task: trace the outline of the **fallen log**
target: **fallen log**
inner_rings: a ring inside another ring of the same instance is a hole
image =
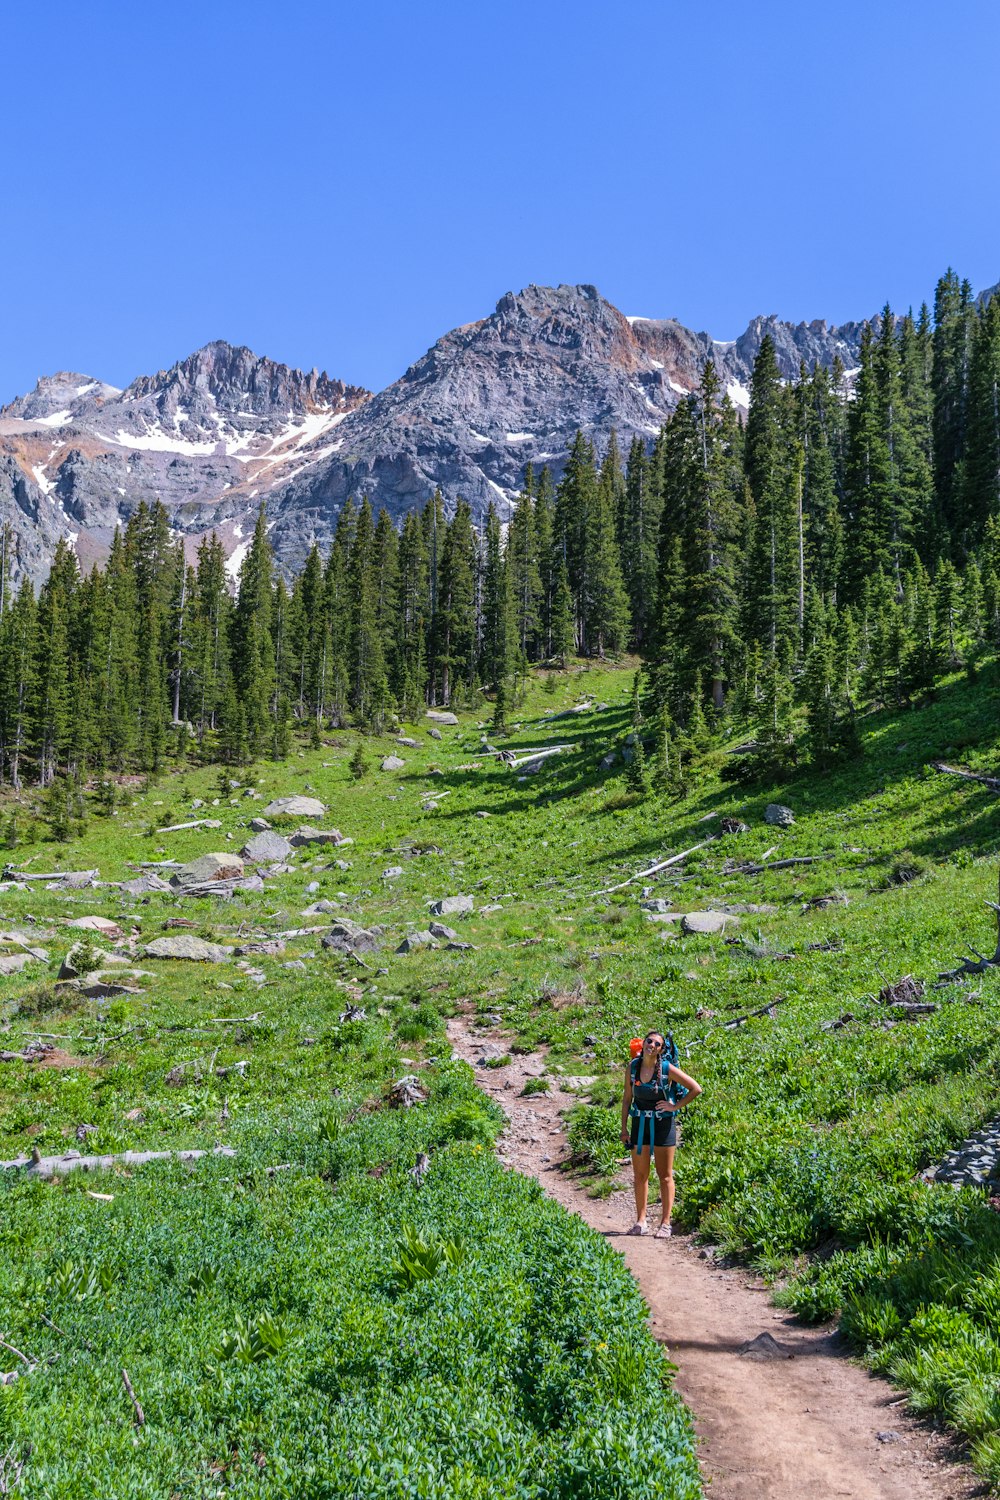
[[[719,835],[712,835],[694,846],[655,864],[635,874],[617,885],[590,893],[591,897],[615,892],[638,880],[654,874],[663,869],[683,861],[691,854],[713,842]]]
[[[65,879],[73,877],[89,877],[96,880],[101,872],[97,869],[82,871],[59,871],[40,874],[29,874],[19,871],[8,865],[4,867],[1,879],[6,880],[11,880],[21,883]]]
[[[209,1152],[201,1149],[192,1150],[153,1152],[128,1151],[116,1154],[86,1156],[73,1152],[57,1157],[43,1157],[36,1151],[29,1157],[20,1157],[11,1161],[0,1161],[0,1170],[24,1170],[27,1176],[65,1175],[76,1170],[109,1170],[119,1163],[128,1166],[140,1166],[150,1162],[164,1160],[191,1161],[210,1155],[233,1157],[238,1153],[232,1148],[218,1145]]]
[[[767,871],[778,870],[795,866],[809,864],[834,857],[833,852],[813,856],[791,857],[773,862],[747,865],[738,865],[722,873],[728,875],[755,875]]]
[[[995,952],[991,957],[980,953],[973,947],[972,951],[976,956],[976,961],[963,957],[956,969],[938,974],[938,982],[933,987],[936,991],[967,976],[981,974],[993,967],[1000,967],[1000,901],[984,903],[997,915],[998,934]],[[998,876],[998,896],[1000,896],[1000,876]]]
[[[939,773],[953,776],[983,785],[995,793],[1000,794],[1000,777],[977,773],[951,766],[939,761],[931,761],[930,768]]]

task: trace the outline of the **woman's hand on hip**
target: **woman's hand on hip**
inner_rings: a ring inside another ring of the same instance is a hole
[[[658,1113],[671,1112],[676,1112],[680,1105],[675,1101],[659,1101],[656,1105],[656,1110]]]

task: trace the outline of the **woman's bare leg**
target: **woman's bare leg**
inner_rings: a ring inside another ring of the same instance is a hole
[[[657,1147],[654,1152],[656,1169],[659,1181],[661,1206],[661,1224],[669,1224],[674,1204],[675,1190],[673,1167],[675,1147]]]
[[[640,1151],[632,1150],[636,1215],[636,1224],[645,1224],[648,1200],[648,1187],[651,1164],[651,1155],[648,1147]]]

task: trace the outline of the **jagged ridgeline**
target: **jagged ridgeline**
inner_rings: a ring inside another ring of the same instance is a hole
[[[699,382],[649,439],[635,432],[624,455],[613,432],[601,451],[581,429],[559,470],[527,464],[516,500],[478,511],[435,495],[397,520],[365,498],[343,502],[328,549],[314,544],[297,572],[275,566],[266,508],[242,550],[234,596],[221,539],[206,535],[191,563],[162,503],[141,504],[111,539],[106,563],[84,574],[65,539],[37,596],[29,581],[10,588],[17,537],[7,525],[0,548],[0,776],[16,785],[109,770],[154,770],[175,750],[239,762],[261,754],[284,755],[296,724],[317,738],[324,727],[349,722],[378,731],[393,712],[414,713],[422,704],[469,704],[486,688],[498,729],[529,665],[636,651],[644,661],[641,712],[656,717],[663,774],[683,779],[685,763],[704,753],[723,718],[749,734],[734,774],[774,772],[798,755],[822,761],[854,749],[856,712],[871,703],[905,705],[1000,637],[1000,299],[979,298],[950,271],[938,284],[932,311],[896,318],[888,308],[857,335],[858,365],[847,370],[838,355],[786,378],[770,331],[758,341],[745,412],[708,351]],[[357,394],[314,375],[305,394],[332,407]]]

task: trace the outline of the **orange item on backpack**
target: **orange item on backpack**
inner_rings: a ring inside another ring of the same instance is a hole
[[[630,1043],[630,1058],[633,1059],[641,1055],[643,1048],[643,1040],[640,1038],[633,1038]]]

